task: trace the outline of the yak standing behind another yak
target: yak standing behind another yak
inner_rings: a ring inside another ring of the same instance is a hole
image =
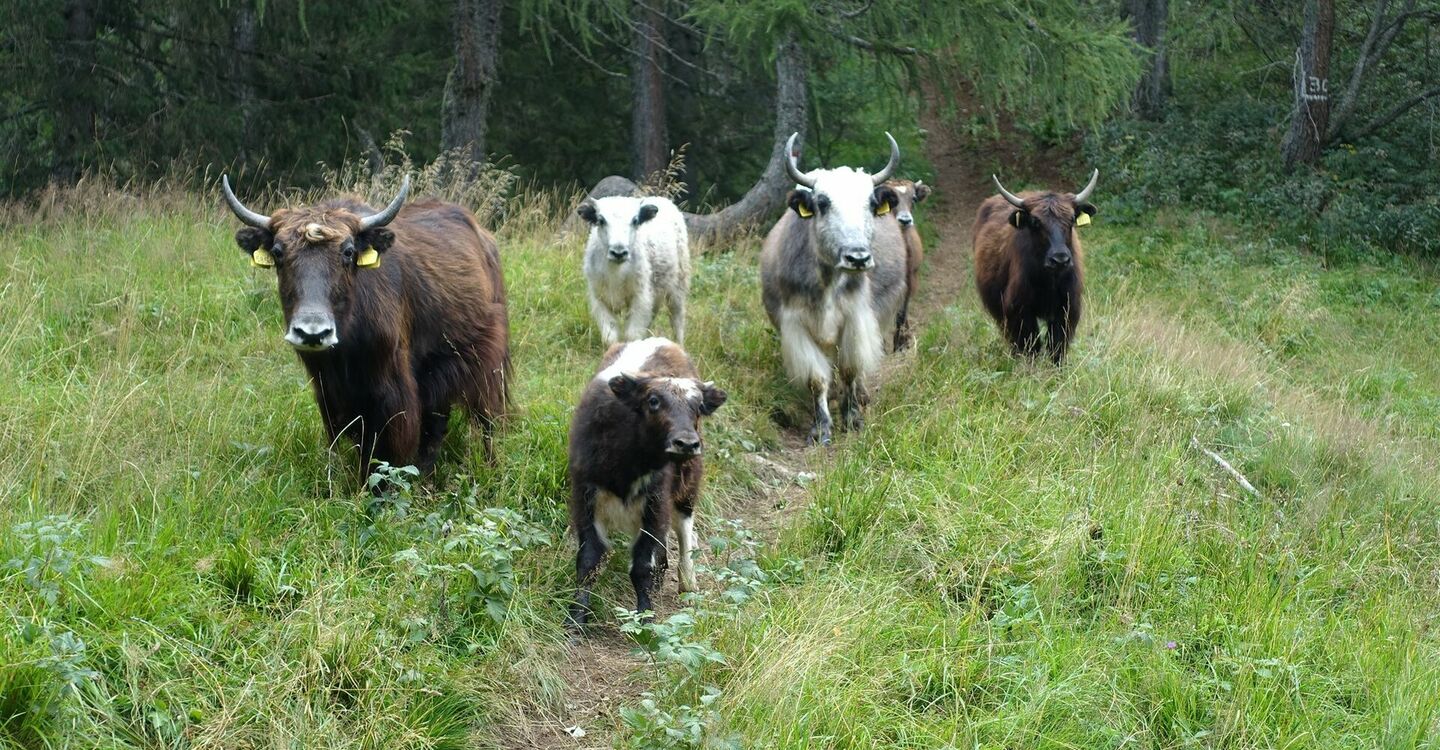
[[[248,209],[232,193],[227,178],[222,178],[223,193],[232,211],[248,226],[236,232],[236,241],[257,266],[275,268],[285,321],[286,336],[309,374],[331,444],[344,434],[358,449],[362,477],[373,458],[398,466],[413,464],[427,472],[432,469],[446,433],[453,403],[460,402],[484,429],[487,456],[490,452],[493,427],[506,405],[509,362],[506,298],[496,243],[467,209],[428,199],[401,208],[410,189],[408,176],[395,199],[381,212],[350,198],[331,200],[314,206],[280,210],[271,217]]]
[[[913,339],[908,318],[908,307],[918,285],[918,271],[924,257],[923,243],[914,219],[913,208],[925,200],[932,189],[921,181],[890,179],[885,184],[894,190],[897,196],[895,211],[896,219],[900,225],[906,248],[906,283],[905,294],[896,320],[892,346],[894,352],[907,348]]]
[[[1001,194],[984,200],[978,211],[972,239],[977,289],[988,312],[999,324],[1014,353],[1031,357],[1038,353],[1041,320],[1046,324],[1048,354],[1056,365],[1062,362],[1080,319],[1083,275],[1081,245],[1075,226],[1087,224],[1097,210],[1088,201],[1099,177],[1096,169],[1086,187],[1076,194],[1044,192],[1009,193],[995,176],[994,181]]]
[[[591,225],[584,262],[592,314],[600,328],[604,345],[641,339],[649,334],[653,320],[662,302],[667,305],[676,340],[683,345],[685,329],[685,307],[691,272],[687,230],[683,215],[672,201],[662,197],[637,198],[616,196],[582,203],[576,213]]]

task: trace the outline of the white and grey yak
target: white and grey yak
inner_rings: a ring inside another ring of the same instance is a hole
[[[889,163],[875,175],[847,167],[800,172],[796,161],[793,134],[786,146],[788,172],[800,188],[789,194],[788,209],[767,234],[761,253],[762,297],[769,319],[779,333],[783,363],[790,378],[809,387],[815,412],[810,441],[828,445],[833,434],[829,404],[832,383],[838,371],[842,425],[855,431],[863,425],[862,406],[869,400],[865,382],[874,375],[884,355],[886,338],[906,298],[907,250],[895,212],[899,196],[885,182],[899,163],[899,146],[887,132],[891,147]]]

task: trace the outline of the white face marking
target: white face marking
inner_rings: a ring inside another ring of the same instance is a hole
[[[702,398],[701,382],[696,379],[690,378],[673,378],[667,377],[657,379],[666,384],[674,392],[683,398],[693,400],[698,400]]]
[[[838,265],[844,250],[854,248],[869,250],[873,233],[873,214],[871,200],[875,187],[870,174],[847,167],[813,171],[809,174],[816,179],[814,191],[816,201],[828,200],[830,206],[824,211],[817,210],[811,221],[815,222],[816,235],[818,240],[816,250],[823,262]]]
[[[629,374],[633,375],[642,372],[646,361],[664,346],[675,346],[673,342],[663,337],[653,337],[632,342],[626,344],[615,361],[610,365],[597,373],[596,378],[607,381],[622,374]]]
[[[637,226],[634,222],[645,200],[638,198],[618,196],[598,199],[594,202],[597,224],[591,228],[592,238],[590,245],[594,252],[604,254],[607,260],[618,263],[625,262],[626,258],[616,258],[617,255],[634,251]]]

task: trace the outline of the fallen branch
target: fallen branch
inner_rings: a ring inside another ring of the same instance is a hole
[[[1207,456],[1223,469],[1243,488],[1257,498],[1261,497],[1261,493],[1250,483],[1246,477],[1237,470],[1219,454],[1202,446],[1196,437],[1192,436],[1192,446]]]

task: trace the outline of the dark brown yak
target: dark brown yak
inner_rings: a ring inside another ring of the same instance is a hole
[[[894,190],[898,198],[894,211],[901,228],[906,247],[906,285],[905,294],[896,322],[892,345],[894,352],[907,348],[913,339],[908,319],[908,307],[918,285],[918,271],[924,257],[923,243],[914,218],[914,207],[925,200],[931,192],[930,186],[918,181],[891,179],[884,184]]]
[[[433,200],[422,200],[401,208],[410,189],[408,175],[397,197],[379,213],[359,200],[340,198],[309,207],[283,209],[268,217],[243,206],[222,176],[223,195],[235,215],[248,226],[237,231],[236,242],[260,266],[274,266],[285,320],[286,335],[309,374],[331,444],[344,434],[357,445],[362,477],[373,459],[431,471],[446,433],[452,405],[459,401],[484,430],[487,455],[492,451],[492,431],[507,402],[509,359],[506,299],[496,243],[466,208]]]
[[[1040,321],[1046,322],[1048,354],[1055,364],[1062,362],[1080,319],[1083,274],[1081,244],[1074,227],[1088,223],[1097,210],[1088,201],[1098,179],[1098,169],[1080,193],[1027,192],[1018,196],[1008,191],[994,178],[1000,194],[984,200],[978,211],[972,238],[978,292],[988,312],[1000,325],[1015,354],[1032,357],[1039,353]]]
[[[609,532],[619,530],[631,535],[631,578],[637,599],[636,612],[651,610],[651,594],[657,576],[663,579],[668,559],[665,542],[672,527],[678,539],[679,587],[681,592],[697,590],[691,554],[697,549],[692,519],[703,475],[700,421],[725,403],[726,393],[709,382],[702,382],[690,358],[677,344],[662,337],[613,345],[604,356],[599,373],[587,384],[573,419],[569,439],[570,519],[578,541],[577,561],[578,591],[570,613],[570,624],[577,629],[589,617],[591,584],[610,545]]]

